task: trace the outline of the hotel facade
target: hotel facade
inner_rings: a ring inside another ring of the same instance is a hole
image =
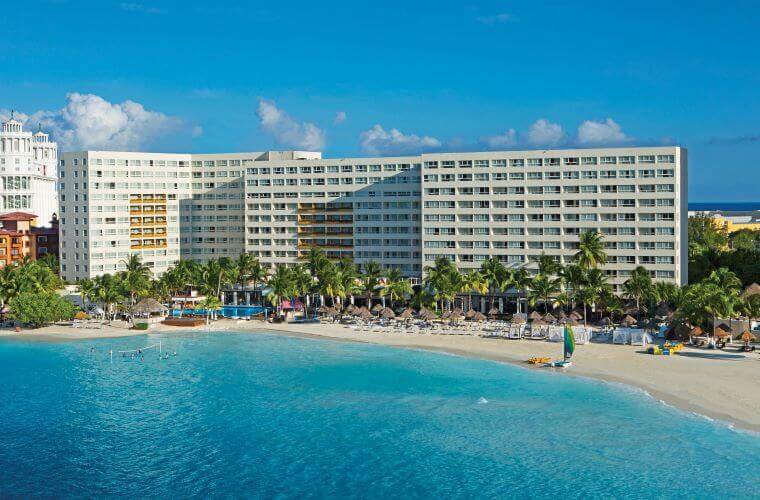
[[[159,275],[181,258],[202,261],[250,252],[267,265],[292,264],[303,260],[313,246],[322,247],[330,258],[352,257],[358,265],[371,260],[400,269],[407,277],[419,279],[438,256],[451,258],[462,271],[478,268],[490,256],[509,266],[535,268],[533,262],[542,252],[568,264],[578,248],[579,233],[594,229],[603,233],[608,259],[603,269],[616,289],[637,265],[644,265],[657,280],[685,283],[687,275],[687,151],[679,147],[614,148],[425,154],[399,157],[323,159],[320,153],[293,151],[220,154],[171,154],[95,151],[64,153],[59,163],[61,275],[69,281],[120,271],[130,253],[137,253]]]

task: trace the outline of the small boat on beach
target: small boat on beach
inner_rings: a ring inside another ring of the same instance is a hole
[[[572,362],[570,360],[574,351],[575,345],[575,341],[573,331],[569,325],[565,325],[564,330],[563,349],[564,353],[563,360],[550,362],[544,365],[545,367],[562,368],[566,368],[572,366]]]

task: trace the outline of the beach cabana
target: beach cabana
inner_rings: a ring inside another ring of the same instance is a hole
[[[411,308],[405,308],[397,317],[398,319],[409,320],[407,319],[412,319],[414,315],[414,310]]]
[[[476,311],[473,309],[469,309],[465,314],[465,318],[469,320],[470,319],[476,314]]]
[[[345,312],[352,315],[357,308],[354,304],[349,304],[344,310]]]
[[[440,319],[446,320],[450,317],[452,313],[449,311],[445,311],[440,317]]]
[[[496,317],[497,316],[501,313],[497,307],[493,307],[488,311],[488,315],[492,317]]]
[[[631,326],[636,324],[637,322],[636,318],[630,315],[626,315],[623,319],[622,322],[628,326]]]
[[[369,310],[364,307],[363,307],[359,309],[358,309],[356,314],[358,318],[366,321],[372,319],[373,315],[372,314]]]
[[[746,287],[742,294],[745,298],[752,295],[760,294],[760,284],[753,282],[752,284]]]
[[[518,313],[513,315],[512,319],[512,323],[519,324],[523,324],[527,322],[527,318],[525,314],[523,313]]]
[[[77,320],[84,320],[88,319],[88,314],[83,311],[79,311],[74,315],[74,319]]]
[[[379,314],[382,318],[387,319],[392,319],[396,317],[396,315],[393,310],[387,307],[386,307],[381,310]]]
[[[731,336],[731,332],[723,325],[718,325],[714,330],[713,334],[715,338],[722,339],[730,338]]]
[[[530,320],[536,320],[543,319],[541,315],[541,314],[536,311],[532,311],[534,312],[531,312],[529,316],[528,316]]]
[[[374,305],[371,310],[372,313],[379,314],[384,308],[384,306],[382,304],[378,303]]]
[[[546,322],[549,323],[553,323],[557,321],[557,319],[550,313],[548,313],[544,315],[542,319]]]
[[[132,309],[133,313],[137,315],[144,316],[149,316],[155,314],[162,314],[166,312],[168,308],[156,300],[152,298],[146,298],[139,301]]]
[[[431,321],[437,319],[437,315],[432,311],[429,310],[429,309],[423,308],[419,311],[418,317],[421,319],[425,321]]]
[[[570,318],[573,318],[577,320],[581,320],[583,317],[583,313],[578,311],[579,310],[573,310],[569,315]]]
[[[480,322],[486,321],[487,317],[483,314],[480,312],[476,312],[476,313],[472,318],[473,321]]]

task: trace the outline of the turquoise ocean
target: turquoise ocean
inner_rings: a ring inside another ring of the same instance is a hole
[[[0,497],[251,497],[255,498],[350,497],[375,498],[589,498],[748,498],[760,495],[760,436],[666,406],[638,390],[619,385],[456,356],[362,344],[250,334],[196,334],[59,342],[0,339]],[[178,354],[162,360],[153,348],[134,358],[115,355],[112,363],[108,352],[160,343],[163,350]]]

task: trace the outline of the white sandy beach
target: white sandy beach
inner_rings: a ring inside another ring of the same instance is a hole
[[[740,354],[733,351],[718,351],[687,348],[677,355],[668,357],[644,354],[642,347],[593,343],[578,346],[573,358],[574,364],[565,373],[632,385],[671,405],[706,416],[734,423],[737,427],[760,432],[760,357],[757,353]],[[235,332],[281,333],[291,335],[373,343],[391,346],[445,352],[465,356],[526,365],[525,360],[533,356],[561,357],[562,344],[539,341],[482,338],[470,335],[441,335],[383,332],[361,332],[335,324],[268,324],[256,321],[238,323],[231,320],[221,320],[211,326],[212,330]],[[96,329],[88,329],[54,326],[17,333],[3,331],[0,335],[21,338],[37,338],[42,340],[102,338],[188,331],[180,328],[157,325],[148,332],[129,330],[122,326],[114,325]],[[194,330],[206,330],[205,326]]]

